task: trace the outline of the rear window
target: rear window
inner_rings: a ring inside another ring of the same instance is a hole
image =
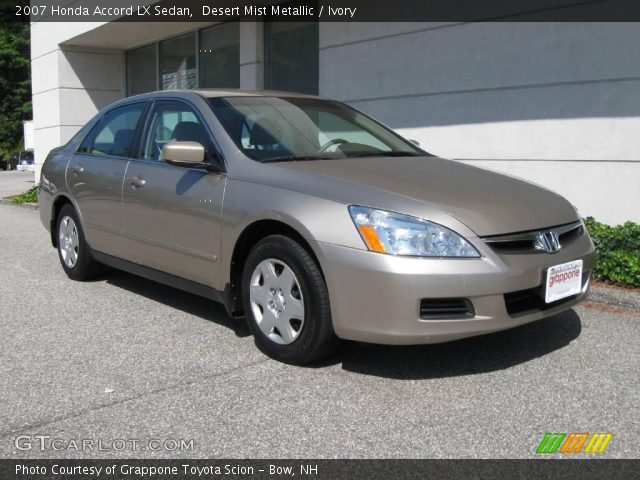
[[[79,148],[78,152],[99,155],[125,157],[131,156],[131,150],[134,133],[143,111],[145,103],[136,103],[117,108],[108,112],[99,123],[97,127],[86,137]]]

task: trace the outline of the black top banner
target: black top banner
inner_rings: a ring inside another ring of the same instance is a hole
[[[522,22],[561,21],[567,22],[588,21],[593,22],[640,21],[640,1],[636,0],[410,0],[304,0],[296,1],[260,0],[164,0],[157,2],[150,0],[81,0],[73,2],[45,0],[29,2],[24,0],[0,0],[2,21],[62,21],[102,22],[109,21],[142,22],[213,22],[234,21],[282,21],[303,22],[307,21],[354,22],[447,22],[502,21]]]

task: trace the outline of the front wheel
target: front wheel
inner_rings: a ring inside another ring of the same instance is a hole
[[[259,242],[250,253],[244,265],[242,280],[242,296],[244,309],[257,346],[267,355],[282,362],[301,365],[317,360],[331,353],[339,342],[333,330],[330,309],[329,296],[324,278],[316,262],[302,246],[291,238],[280,235],[272,235]]]
[[[85,280],[93,277],[100,272],[100,265],[92,258],[89,247],[87,243],[76,211],[69,203],[60,210],[57,220],[56,236],[58,252],[60,261],[63,268],[68,277],[74,280]]]

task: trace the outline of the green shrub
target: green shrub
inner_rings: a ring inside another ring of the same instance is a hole
[[[35,186],[30,189],[18,195],[12,197],[11,200],[14,203],[19,203],[17,204],[26,203],[38,203],[38,187]]]
[[[593,272],[594,278],[633,286],[640,287],[640,224],[629,222],[616,226],[611,226],[598,222],[592,217],[586,217],[585,222],[596,248],[596,254]]]

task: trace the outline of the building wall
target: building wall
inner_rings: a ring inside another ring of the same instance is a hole
[[[173,22],[160,24],[136,23],[37,22],[32,24],[31,32],[32,96],[33,102],[36,181],[39,181],[40,168],[49,150],[65,143],[90,119],[102,108],[126,95],[125,52],[130,49],[212,25],[212,23],[195,23]],[[240,26],[240,84],[242,88],[254,89],[263,87],[263,23],[243,22]]]
[[[525,178],[562,193],[578,207],[583,215],[592,215],[607,222],[640,221],[640,204],[636,193],[640,184],[640,134],[640,57],[628,55],[637,49],[640,25],[629,23],[500,23],[416,23],[364,24],[324,23],[320,24],[320,94],[345,101],[380,119],[406,136],[418,140],[425,149],[437,155],[460,160]]]
[[[592,215],[606,222],[640,221],[640,204],[634,195],[640,184],[640,134],[640,57],[628,55],[636,50],[640,24],[608,23],[501,23],[464,24],[446,23],[320,23],[320,94],[348,102],[381,120],[408,137],[418,140],[427,151],[525,178],[562,193],[580,208],[582,215]],[[97,111],[125,94],[124,50],[207,25],[177,23],[164,25],[115,23],[33,23],[32,28],[32,70],[36,166],[41,164],[49,150],[66,142]],[[240,79],[242,88],[263,88],[263,24],[247,22],[240,27]]]
[[[87,120],[103,107],[123,96],[124,89],[123,52],[120,50],[64,46],[62,42],[95,28],[101,24],[73,22],[63,24],[55,22],[39,22],[31,25],[31,42],[32,90],[36,175],[38,180],[40,166],[51,149],[67,142]]]

